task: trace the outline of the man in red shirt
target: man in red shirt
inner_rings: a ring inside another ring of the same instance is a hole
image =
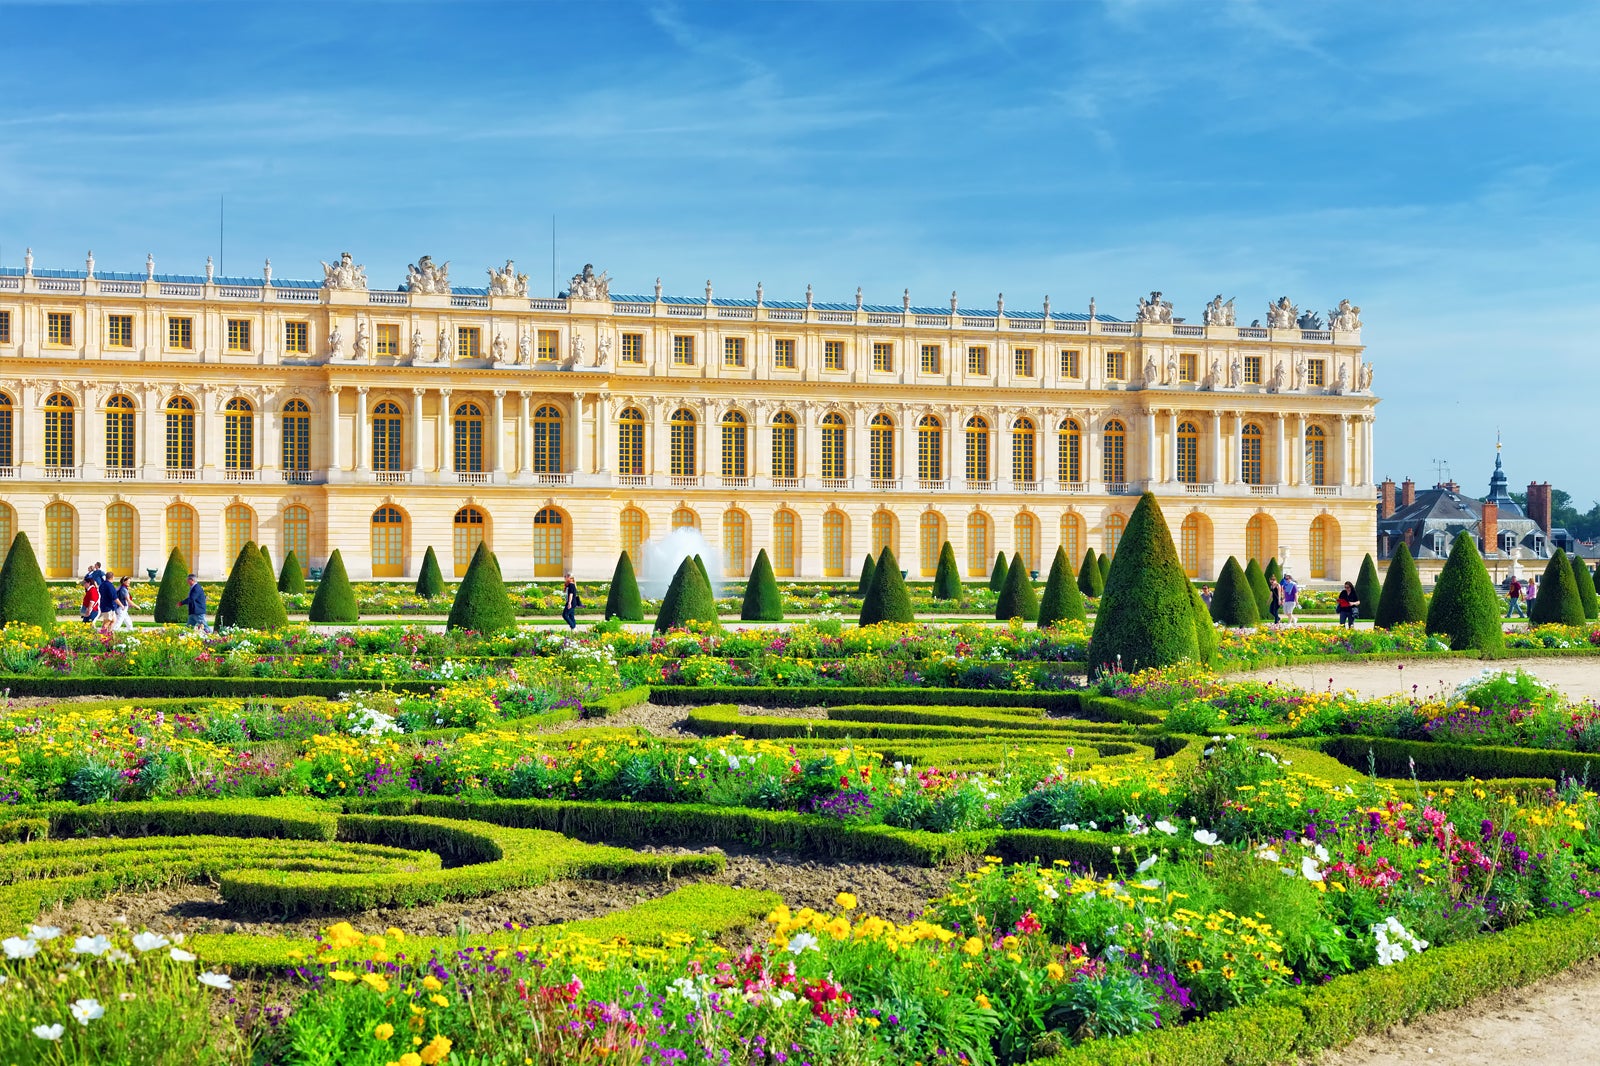
[[[86,577],[83,582],[84,592],[80,610],[80,619],[85,623],[92,623],[99,614],[99,601],[100,597],[98,583],[92,578]]]
[[[1511,579],[1508,591],[1508,599],[1509,603],[1506,618],[1510,618],[1514,616],[1524,616],[1521,602],[1523,589],[1520,579],[1514,575]]]

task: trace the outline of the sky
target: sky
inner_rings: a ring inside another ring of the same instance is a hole
[[[1595,406],[1600,271],[1600,5],[1589,3],[1258,3],[1210,0],[981,4],[70,3],[0,3],[9,42],[0,78],[0,264],[18,267],[29,245],[38,267],[79,267],[92,248],[99,270],[141,270],[149,252],[162,272],[200,273],[209,253],[227,274],[256,275],[268,256],[278,278],[320,278],[318,263],[349,249],[376,287],[393,287],[422,253],[450,263],[456,284],[484,284],[484,268],[515,258],[538,292],[548,287],[554,218],[557,275],[564,279],[591,261],[622,292],[701,295],[709,278],[718,295],[800,299],[810,283],[820,299],[896,303],[907,286],[915,303],[993,306],[1087,309],[1131,318],[1138,297],[1158,288],[1193,323],[1213,294],[1235,297],[1244,324],[1280,295],[1321,314],[1345,297],[1360,305],[1378,394],[1377,473],[1432,485],[1442,468],[1476,496],[1485,493],[1499,431],[1512,487],[1549,479],[1584,509],[1600,495],[1600,471],[1581,442]]]

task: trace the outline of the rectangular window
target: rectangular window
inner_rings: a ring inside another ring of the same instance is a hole
[[[227,324],[227,350],[231,352],[247,352],[251,350],[252,333],[251,322],[245,319],[228,319]]]
[[[972,375],[988,375],[988,348],[984,346],[968,346],[967,351],[967,374]]]
[[[879,372],[892,372],[894,368],[894,347],[892,343],[882,342],[874,342],[873,347],[873,370]]]
[[[1313,359],[1308,361],[1307,368],[1307,384],[1311,386],[1326,386],[1326,359]]]
[[[302,321],[285,322],[285,330],[284,349],[286,353],[299,354],[309,354],[309,323]]]
[[[170,317],[168,321],[168,332],[167,345],[169,349],[182,350],[193,350],[194,344],[194,320],[189,317]]]
[[[1194,353],[1180,353],[1179,358],[1179,383],[1196,383],[1198,379],[1198,355]]]
[[[941,370],[941,346],[936,344],[926,344],[921,346],[920,357],[920,369],[923,374],[939,374]]]
[[[131,348],[133,344],[133,315],[108,315],[107,320],[107,335],[106,346],[113,348]]]
[[[559,332],[551,330],[539,330],[537,340],[537,359],[542,362],[550,362],[558,359],[559,351]]]
[[[745,366],[745,338],[739,337],[725,337],[724,342],[724,366],[740,368]]]
[[[72,316],[70,312],[48,312],[47,317],[47,341],[50,345],[69,346],[73,343],[73,327]]]
[[[1021,378],[1032,378],[1035,373],[1035,349],[1030,348],[1017,348],[1013,350],[1014,376]]]
[[[0,344],[11,344],[11,314],[9,310],[0,311]]]
[[[695,352],[694,337],[687,335],[673,335],[673,365],[690,366],[695,364]]]
[[[1127,381],[1126,353],[1118,351],[1105,353],[1105,377],[1111,381]]]
[[[826,340],[824,344],[824,357],[823,366],[825,370],[844,370],[844,351],[845,345],[843,340]]]
[[[457,349],[456,358],[462,360],[480,358],[481,349],[481,330],[477,327],[457,327]]]
[[[1060,376],[1065,379],[1081,379],[1081,359],[1079,350],[1065,349],[1060,352]]]
[[[788,338],[774,340],[773,364],[775,368],[786,369],[795,369],[797,365],[796,354],[796,340]]]
[[[375,354],[381,356],[400,356],[400,326],[396,324],[380,324],[376,327],[375,348]]]
[[[1243,383],[1249,385],[1262,385],[1262,375],[1263,361],[1261,355],[1246,355],[1243,360]]]
[[[622,333],[621,339],[620,362],[627,364],[633,364],[638,365],[644,363],[643,352],[643,334],[637,333]]]

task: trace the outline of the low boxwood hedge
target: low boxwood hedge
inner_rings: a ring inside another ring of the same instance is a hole
[[[248,696],[288,697],[301,696],[321,696],[333,698],[344,692],[384,689],[401,692],[428,693],[440,686],[440,681],[390,681],[350,678],[163,677],[128,676],[118,677],[63,677],[20,675],[0,675],[0,689],[18,697],[64,698],[83,696],[124,696],[130,699],[204,697],[242,698]]]
[[[677,706],[727,703],[776,708],[800,708],[854,705],[902,705],[911,699],[922,705],[985,708],[1040,707],[1050,715],[1085,718],[1094,721],[1139,724],[1158,724],[1162,717],[1125,700],[1082,692],[1020,692],[1001,690],[937,688],[886,688],[798,686],[686,686],[651,685],[649,698],[657,704]]]
[[[1479,778],[1584,778],[1592,767],[1600,773],[1600,755],[1568,751],[1400,740],[1380,737],[1340,736],[1306,742],[1355,770],[1365,772],[1371,764],[1380,776],[1405,779],[1414,776],[1420,780]]]

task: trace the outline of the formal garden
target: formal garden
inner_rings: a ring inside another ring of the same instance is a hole
[[[390,1064],[724,1063],[1237,1064],[1289,1061],[1550,975],[1600,952],[1600,804],[1588,781],[1600,744],[1600,707],[1540,682],[1531,660],[1600,654],[1593,575],[1560,552],[1545,570],[1537,617],[1512,628],[1471,538],[1461,537],[1430,596],[1403,548],[1381,578],[1370,560],[1360,576],[1372,628],[1262,625],[1266,566],[1229,560],[1207,605],[1183,573],[1160,509],[1146,496],[1109,565],[1056,557],[1040,582],[1015,558],[976,590],[949,568],[913,589],[887,550],[851,589],[779,585],[764,557],[719,600],[701,562],[685,558],[659,600],[644,599],[625,555],[611,581],[581,590],[605,618],[574,630],[528,624],[555,594],[507,585],[486,547],[453,587],[426,570],[410,597],[349,583],[335,557],[308,594],[297,560],[277,567],[252,543],[211,597],[215,633],[169,624],[109,632],[64,619],[23,535],[14,540],[0,580],[0,1062]],[[1474,661],[1461,683],[1361,697],[1337,684],[1341,666]],[[1260,673],[1281,664],[1326,664],[1329,684],[1297,689]],[[368,623],[415,600],[444,624]]]

